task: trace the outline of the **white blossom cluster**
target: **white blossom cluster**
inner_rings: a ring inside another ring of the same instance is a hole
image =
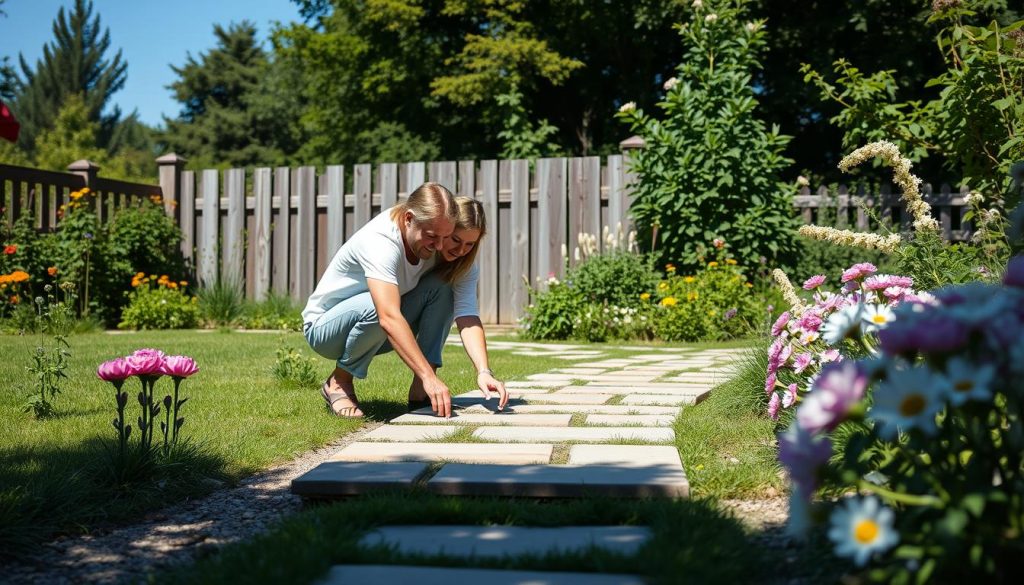
[[[807,225],[799,228],[798,232],[802,235],[813,239],[826,241],[840,246],[853,247],[869,250],[877,250],[887,253],[893,253],[901,243],[901,238],[899,234],[894,234],[883,236],[871,233],[864,233],[814,225]]]
[[[805,309],[803,302],[797,294],[791,282],[786,274],[783,270],[777,268],[773,270],[772,274],[781,291],[786,302],[790,304],[792,314],[796,315],[800,315]]]
[[[903,157],[896,145],[887,141],[878,141],[861,147],[841,160],[838,167],[845,172],[871,158],[880,157],[890,166],[894,168],[894,182],[902,188],[904,201],[907,209],[914,219],[913,226],[916,232],[939,232],[939,224],[931,215],[931,206],[922,199],[919,189],[921,180],[909,172],[912,165],[910,160]]]

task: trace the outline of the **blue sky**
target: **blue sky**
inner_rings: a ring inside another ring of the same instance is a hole
[[[119,48],[128,64],[126,85],[112,99],[127,114],[137,109],[142,122],[152,125],[161,125],[163,114],[173,118],[181,109],[166,87],[177,78],[169,65],[183,66],[189,53],[196,57],[214,46],[213,25],[248,20],[256,25],[260,37],[268,48],[266,40],[275,21],[284,23],[301,20],[297,5],[288,0],[93,0],[93,14],[100,15],[101,27],[109,30],[111,41],[110,59]],[[61,6],[69,10],[74,0],[7,0],[0,7],[7,15],[0,17],[0,58],[8,56],[16,66],[19,52],[32,66],[41,57],[43,46],[53,40],[52,24]]]

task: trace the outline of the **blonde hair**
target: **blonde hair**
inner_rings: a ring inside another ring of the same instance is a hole
[[[413,221],[418,224],[434,220],[443,217],[454,223],[458,216],[458,209],[455,203],[455,198],[449,190],[439,183],[429,182],[423,184],[411,193],[406,200],[394,206],[390,213],[390,217],[397,224],[406,212],[411,212],[413,216]]]
[[[469,253],[462,257],[450,262],[441,261],[437,269],[440,276],[446,283],[453,283],[459,279],[468,271],[475,261],[482,240],[486,233],[486,218],[483,206],[480,202],[469,197],[461,196],[454,199],[457,209],[457,216],[454,223],[456,230],[467,230],[476,229],[481,232],[478,240]]]

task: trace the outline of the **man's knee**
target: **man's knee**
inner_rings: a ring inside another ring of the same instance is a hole
[[[420,280],[419,286],[431,302],[453,304],[454,294],[451,283],[446,282],[435,270]]]

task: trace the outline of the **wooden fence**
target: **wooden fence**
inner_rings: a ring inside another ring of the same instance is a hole
[[[68,192],[87,186],[97,195],[97,208],[104,219],[131,197],[161,195],[167,212],[177,219],[182,231],[181,251],[192,262],[200,282],[230,281],[243,286],[247,298],[262,299],[270,291],[304,302],[339,246],[361,226],[426,180],[438,181],[457,194],[475,197],[483,203],[490,223],[479,255],[481,268],[480,307],[484,323],[516,323],[528,301],[528,287],[553,275],[561,277],[582,232],[597,235],[601,247],[603,230],[629,229],[629,181],[624,156],[511,160],[498,160],[339,166],[328,166],[319,176],[315,167],[183,171],[184,160],[172,154],[158,158],[160,185],[144,185],[98,178],[96,165],[80,160],[69,167],[70,173],[54,173],[0,164],[0,203],[9,222],[24,213],[35,213],[37,229],[53,229],[59,224],[55,209],[68,200]],[[806,186],[793,200],[805,222],[818,222],[822,209],[833,208],[828,217],[858,230],[875,228],[858,202],[876,210],[879,219],[907,228],[910,221],[896,195],[883,188],[879,194],[851,193],[841,186],[836,194],[822,188],[813,194]],[[965,188],[953,193],[945,184],[936,192],[926,185],[921,186],[947,238],[957,240],[969,237],[969,226],[963,221]]]

